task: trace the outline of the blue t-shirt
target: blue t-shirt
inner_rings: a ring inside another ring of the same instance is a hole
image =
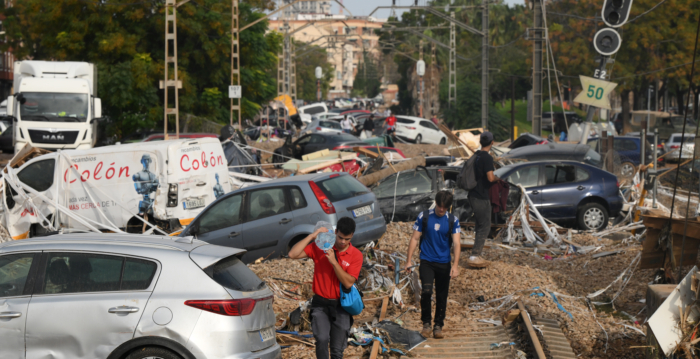
[[[434,211],[430,209],[427,226],[422,243],[420,245],[420,259],[436,263],[449,263],[451,259],[450,250],[450,245],[452,235],[448,233],[449,229],[449,211],[443,217],[437,217]],[[414,230],[422,233],[423,229],[423,212],[421,212],[418,217],[413,227]],[[452,234],[458,233],[461,231],[458,218],[454,216],[454,221]]]

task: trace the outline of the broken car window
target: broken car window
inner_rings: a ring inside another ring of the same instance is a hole
[[[39,192],[47,191],[53,184],[53,176],[55,164],[55,160],[52,159],[34,162],[23,169],[17,174],[18,180]]]
[[[432,180],[425,171],[410,171],[410,172],[399,173],[398,182],[397,184],[396,174],[389,177],[376,187],[373,191],[377,198],[386,198],[393,197],[396,193],[396,196],[419,194],[423,194],[432,192]]]
[[[199,227],[198,234],[202,234],[228,227],[240,224],[240,209],[243,197],[242,193],[234,196],[227,197],[216,203],[203,215],[199,221]]]
[[[517,184],[521,185],[525,188],[531,187],[538,186],[539,182],[539,166],[530,166],[528,167],[521,168],[512,173],[507,179],[507,181],[517,185]]]
[[[33,260],[34,254],[32,253],[28,253],[24,254],[6,255],[0,257],[0,298],[18,296],[23,294],[29,271]]]

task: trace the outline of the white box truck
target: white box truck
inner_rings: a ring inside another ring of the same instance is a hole
[[[35,157],[5,175],[2,191],[2,223],[7,229],[13,239],[22,239],[45,233],[48,226],[40,225],[48,219],[55,229],[61,229],[65,232],[76,230],[124,231],[141,233],[143,224],[138,218],[147,214],[149,222],[154,223],[167,232],[171,232],[187,225],[207,206],[217,198],[232,190],[226,158],[220,142],[214,138],[200,138],[147,142],[100,147],[86,150],[73,150],[59,151]],[[93,229],[84,224],[88,222]]]
[[[36,147],[50,150],[63,149],[88,149],[93,147],[96,141],[97,123],[102,116],[101,101],[96,95],[97,75],[95,65],[85,62],[57,62],[28,60],[14,62],[14,74],[13,95],[7,99],[7,116],[14,116],[13,131],[14,153],[18,152],[27,144]]]

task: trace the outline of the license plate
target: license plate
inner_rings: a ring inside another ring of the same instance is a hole
[[[191,209],[203,207],[205,206],[205,202],[203,198],[194,198],[190,199],[186,199],[183,203],[183,208],[186,209]]]
[[[371,206],[368,205],[368,206],[361,207],[357,209],[353,210],[353,214],[355,218],[372,213]]]
[[[261,342],[264,342],[268,340],[272,339],[275,337],[275,333],[272,327],[264,329],[263,329],[259,332],[260,334]]]

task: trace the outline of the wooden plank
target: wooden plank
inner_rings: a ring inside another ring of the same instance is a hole
[[[687,223],[687,233],[685,226],[685,219],[679,218],[674,218],[671,225],[671,229],[672,233],[682,236],[685,232],[688,237],[700,239],[700,222],[696,219],[689,219]],[[666,222],[667,223],[669,219],[667,215],[660,216],[652,214],[643,215],[643,224],[647,229],[652,228],[661,230]]]
[[[306,174],[340,163],[351,160],[356,159],[356,154],[352,153],[352,154],[345,155],[338,159],[335,159],[320,163],[316,165],[302,169],[297,172],[300,174]]]
[[[395,173],[397,173],[397,171],[396,169],[390,161],[388,160],[380,149],[379,144],[377,144],[377,150],[379,155],[387,162],[394,172]]]
[[[516,302],[520,310],[521,316],[526,325],[528,332],[536,352],[539,359],[545,359],[547,358],[544,353],[543,349],[540,343],[537,335],[534,329],[530,320],[530,317],[520,299]]]
[[[387,297],[385,297],[382,302],[382,308],[381,308],[379,320],[380,322],[385,319],[388,305],[389,298]]]
[[[640,265],[640,269],[658,269],[664,267],[665,253],[665,248],[657,249],[657,241],[660,233],[660,229],[651,228],[647,227],[646,238],[643,244],[642,255]],[[682,249],[682,231],[680,234],[676,233],[673,234],[673,255],[677,264],[686,265],[692,265],[696,264],[697,255],[700,248],[700,239],[693,238],[686,236],[685,249]],[[681,262],[681,250],[683,253],[683,258]]]
[[[306,161],[315,159],[321,157],[326,156],[330,154],[330,150],[329,149],[326,149],[318,151],[302,156],[302,160]]]
[[[380,322],[385,319],[389,300],[388,296],[383,299],[379,319]],[[370,359],[376,359],[378,354],[379,349],[381,345],[380,345],[379,341],[375,340],[374,340],[372,348],[370,354]]]
[[[353,151],[361,153],[371,158],[378,158],[379,156],[379,154],[375,153],[374,152],[362,147],[353,147]]]

